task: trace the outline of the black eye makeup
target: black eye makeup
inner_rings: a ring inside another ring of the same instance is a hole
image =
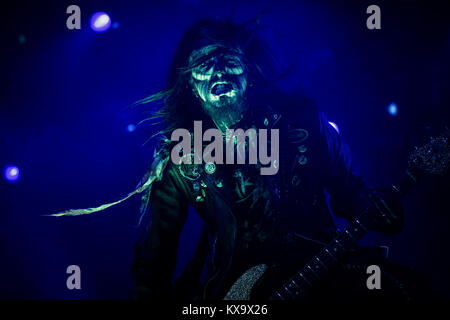
[[[244,71],[243,63],[241,61],[239,57],[233,56],[226,56],[224,57],[221,56],[217,57],[208,57],[200,58],[198,63],[193,63],[190,69],[192,72],[195,79],[200,80],[206,80],[207,76],[211,75],[213,71],[213,67],[215,66],[218,59],[223,59],[223,65],[226,73],[238,75],[243,73]]]

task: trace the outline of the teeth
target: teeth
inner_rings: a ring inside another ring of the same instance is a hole
[[[221,82],[217,82],[213,84],[213,87],[220,84],[226,84],[229,82],[223,81],[219,81]]]

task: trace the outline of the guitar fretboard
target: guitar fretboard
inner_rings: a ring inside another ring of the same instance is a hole
[[[344,231],[339,232],[337,236],[316,255],[300,270],[293,276],[279,289],[268,299],[273,300],[293,300],[303,296],[320,280],[326,275],[331,268],[335,266],[344,255],[366,234],[368,230],[366,226],[371,218],[366,209],[358,218],[354,219]],[[400,196],[404,195],[416,184],[417,172],[407,171],[397,185],[393,185],[393,192]],[[389,216],[383,216],[388,221],[392,218],[396,218],[394,213],[387,208],[390,212]]]
[[[272,300],[288,300],[295,299],[305,294],[335,265],[351,248],[354,244],[366,234],[367,229],[364,225],[365,213],[353,221],[344,231],[339,233],[335,238],[316,255],[300,270],[293,276],[278,290],[269,298]]]

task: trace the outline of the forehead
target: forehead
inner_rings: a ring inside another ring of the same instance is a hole
[[[189,58],[189,65],[197,62],[206,60],[212,57],[219,56],[235,56],[241,58],[243,57],[243,51],[238,48],[227,47],[222,45],[213,44],[211,45],[205,46],[192,52]]]

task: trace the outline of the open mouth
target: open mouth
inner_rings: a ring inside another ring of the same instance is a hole
[[[214,95],[220,95],[225,94],[233,90],[233,87],[231,83],[227,82],[218,82],[214,84],[211,89],[211,93]]]

